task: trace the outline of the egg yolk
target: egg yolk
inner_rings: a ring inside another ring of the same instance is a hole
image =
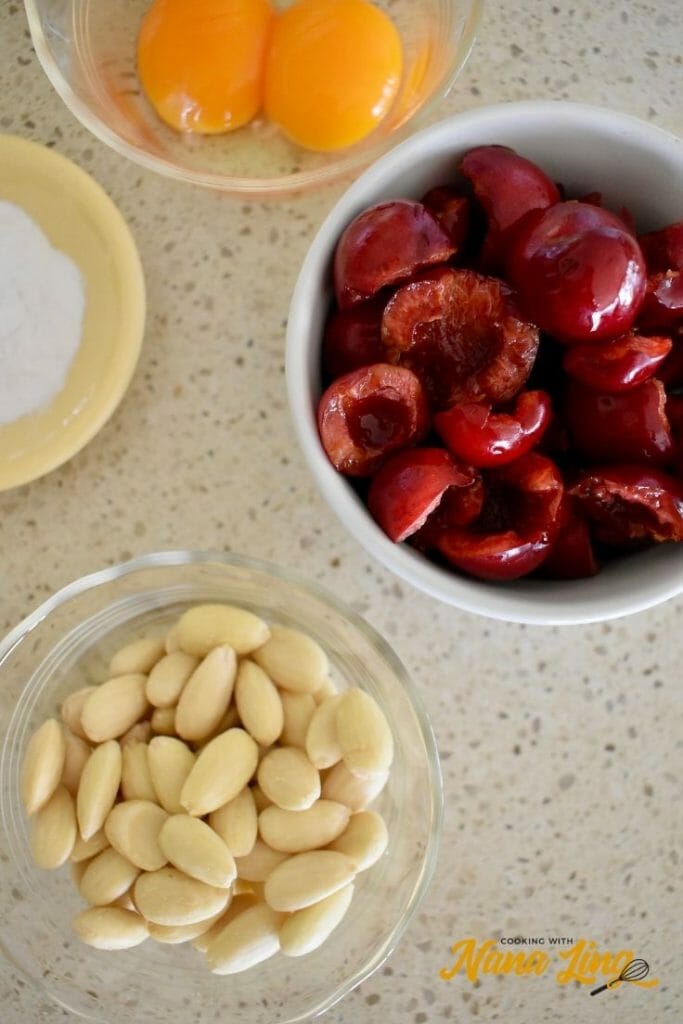
[[[269,0],[156,0],[143,19],[138,39],[138,72],[145,93],[161,118],[173,128],[182,131],[212,134],[234,130],[251,120],[261,105],[263,70],[273,13]]]
[[[265,113],[291,140],[309,149],[327,151],[349,146],[369,134],[386,114],[398,90],[402,69],[402,47],[397,29],[385,14],[366,0],[299,0],[277,16],[274,24],[266,63],[264,105]]]

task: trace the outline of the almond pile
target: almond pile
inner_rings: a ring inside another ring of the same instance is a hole
[[[128,949],[151,937],[164,944],[193,943],[216,974],[236,974],[278,953],[299,957],[319,947],[341,921],[351,902],[356,874],[373,866],[387,848],[387,830],[381,815],[366,808],[385,786],[393,757],[393,737],[384,714],[372,697],[356,687],[338,693],[330,677],[327,654],[313,639],[299,631],[267,623],[249,611],[228,605],[197,605],[186,611],[164,637],[136,639],[113,655],[106,682],[71,693],[63,702],[60,721],[48,719],[27,744],[21,775],[21,800],[33,823],[30,844],[35,864],[53,870],[70,860],[75,883],[89,907],[74,918],[73,927],[84,942],[103,950]]]

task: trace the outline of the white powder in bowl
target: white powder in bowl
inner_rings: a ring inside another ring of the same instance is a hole
[[[12,203],[0,200],[0,426],[48,406],[64,386],[69,369],[80,344],[85,304],[85,292],[83,278],[76,264],[65,254],[53,248],[41,229],[23,209]]]

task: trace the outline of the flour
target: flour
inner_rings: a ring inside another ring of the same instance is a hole
[[[64,386],[71,365],[80,344],[85,303],[84,282],[79,269],[69,257],[53,248],[37,224],[19,206],[0,200],[0,426],[48,406]]]

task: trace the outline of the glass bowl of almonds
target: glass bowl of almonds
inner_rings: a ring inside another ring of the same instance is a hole
[[[82,578],[61,590],[12,631],[0,645],[3,746],[0,767],[0,813],[8,858],[0,899],[0,948],[33,985],[60,1005],[93,1021],[148,1024],[214,1020],[226,1013],[237,1024],[272,1019],[282,1024],[309,1019],[327,1010],[378,967],[394,948],[425,893],[435,865],[441,823],[442,787],[434,736],[418,695],[396,655],[372,628],[340,601],[288,571],[250,559],[217,553],[179,551],[148,555]]]

